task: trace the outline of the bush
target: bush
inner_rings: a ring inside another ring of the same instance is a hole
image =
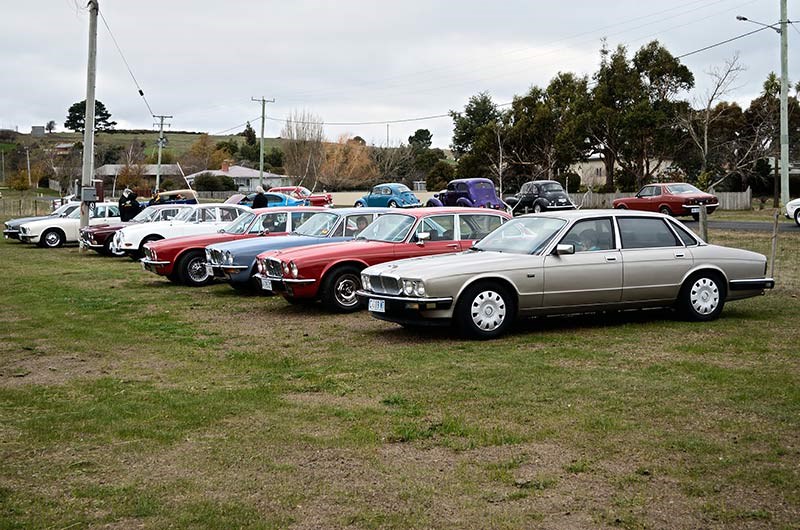
[[[223,176],[219,176],[220,184],[223,191],[234,191],[238,189],[232,177],[225,175],[221,175]]]
[[[217,176],[211,173],[205,172],[207,173],[202,173],[195,178],[194,185],[196,191],[223,191],[224,189],[221,179]]]

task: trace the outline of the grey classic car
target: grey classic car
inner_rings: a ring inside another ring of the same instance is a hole
[[[706,244],[677,220],[658,213],[603,210],[578,210],[522,216],[499,227],[467,251],[456,254],[402,260],[369,267],[362,271],[362,289],[357,293],[374,317],[408,326],[456,323],[468,336],[491,339],[504,333],[516,316],[576,313],[613,309],[675,306],[691,320],[705,321],[717,318],[726,302],[759,295],[774,286],[774,280],[766,277],[767,260],[763,255],[749,251]]]

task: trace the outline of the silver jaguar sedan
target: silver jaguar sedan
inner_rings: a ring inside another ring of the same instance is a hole
[[[408,326],[455,324],[472,337],[486,339],[502,335],[517,316],[576,313],[615,309],[675,306],[691,320],[706,321],[717,318],[726,302],[756,296],[774,287],[774,280],[766,277],[767,261],[765,256],[750,251],[707,244],[678,221],[662,214],[624,210],[575,210],[522,216],[502,225],[468,250],[457,254],[408,259],[381,264],[364,269],[359,297],[374,317]]]

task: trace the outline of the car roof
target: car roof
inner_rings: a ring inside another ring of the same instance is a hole
[[[331,208],[308,206],[279,206],[277,207],[267,207],[263,208],[253,209],[253,213],[254,212],[258,214],[265,213],[270,213],[303,211],[314,212],[329,211]]]
[[[359,213],[383,213],[391,211],[397,211],[397,208],[379,207],[349,207],[345,208],[324,208],[325,211],[332,213],[341,214],[345,215]]]
[[[590,209],[551,211],[547,211],[537,214],[533,213],[520,216],[518,217],[539,217],[558,218],[568,220],[602,216],[648,217],[659,217],[663,218],[672,217],[655,212],[626,209],[612,209]]]
[[[419,218],[429,215],[444,214],[495,214],[509,217],[511,216],[504,211],[485,208],[463,207],[445,207],[426,207],[407,209],[398,209],[394,208],[390,213],[407,215]]]
[[[493,181],[491,181],[491,179],[480,177],[475,177],[477,178],[473,178],[455,179],[450,181],[449,183],[458,183],[483,182],[488,182],[493,184],[494,185]]]

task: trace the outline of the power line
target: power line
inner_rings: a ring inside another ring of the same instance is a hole
[[[131,77],[138,90],[139,95],[141,96],[151,116],[155,117],[154,113],[141,88],[133,73],[131,68],[124,55],[101,10],[99,13],[102,20],[111,37],[111,38]]]
[[[717,43],[709,45],[699,49],[677,56],[676,55],[676,59],[681,59],[685,57],[693,55],[722,45],[745,37],[768,29],[773,29],[768,27],[763,27],[758,29],[757,29]]]

